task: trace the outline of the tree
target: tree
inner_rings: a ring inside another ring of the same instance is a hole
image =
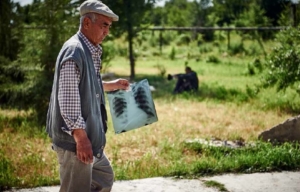
[[[193,3],[191,2],[187,2],[187,0],[171,0],[165,3],[165,13],[167,17],[167,23],[169,26],[186,27],[191,27],[195,17],[195,10],[193,10]]]
[[[155,0],[116,0],[112,1],[106,0],[102,1],[107,5],[119,16],[119,20],[114,26],[114,30],[112,30],[112,34],[116,36],[120,36],[125,32],[127,33],[128,47],[129,51],[130,69],[130,79],[134,79],[135,75],[135,61],[133,50],[133,42],[134,38],[137,34],[143,24],[147,24],[145,18],[146,13],[154,7]]]
[[[219,19],[220,20],[216,23],[220,26],[229,25],[233,23],[233,21],[237,19],[243,12],[248,10],[250,1],[252,0],[215,0],[213,1],[214,5],[214,11],[216,15]]]
[[[276,87],[278,91],[284,91],[289,87],[298,91],[300,91],[300,34],[298,29],[294,28],[290,28],[282,31],[277,36],[276,40],[280,45],[274,48],[266,64],[266,72],[263,77],[261,84],[261,86],[265,88],[270,87]]]
[[[28,29],[24,35],[23,42],[26,46],[24,46],[18,55],[18,58],[6,67],[0,67],[0,70],[6,70],[8,77],[6,83],[1,85],[0,90],[0,101],[5,103],[8,106],[23,109],[28,109],[32,108],[38,121],[42,125],[44,125],[51,91],[55,64],[58,53],[65,40],[68,38],[78,30],[79,17],[73,3],[69,0],[44,0],[43,2],[35,0],[32,5],[26,7],[26,11],[22,10],[25,17],[27,26],[33,27],[40,26],[45,28]],[[74,18],[78,19],[76,28],[74,27]]]
[[[284,0],[261,0],[260,4],[262,9],[265,10],[265,16],[267,16],[270,20],[271,21],[273,26],[277,26],[279,25],[279,21],[278,23],[281,14],[285,9],[286,5],[290,4],[289,3],[288,1]],[[290,13],[288,16],[290,17]]]
[[[250,4],[250,8],[246,11],[241,14],[239,18],[234,21],[236,27],[249,27],[247,26],[264,27],[272,25],[269,19],[269,18],[265,16],[265,11],[260,7],[258,2],[256,2],[261,0],[255,0]],[[243,40],[250,37],[250,39],[255,40],[258,42],[263,51],[266,57],[266,53],[263,44],[262,40],[266,38],[272,38],[272,32],[268,31],[258,32],[260,31],[243,31],[238,33],[242,34],[241,35]]]
[[[39,68],[35,75],[34,82],[32,82],[30,87],[28,91],[29,91],[32,100],[31,104],[37,113],[38,121],[42,124],[45,122],[48,105],[49,100],[51,92],[55,65],[57,56],[65,40],[68,38],[78,30],[79,22],[79,17],[75,8],[74,2],[73,4],[71,0],[45,0],[40,5],[39,17],[44,19],[41,21],[39,21],[39,25],[45,25],[46,27],[43,38],[41,38],[39,44],[40,44],[39,57]],[[77,24],[74,24],[74,17],[77,21]],[[77,26],[73,27],[70,26]]]
[[[10,0],[1,0],[0,3],[0,52],[0,56],[2,56],[11,60],[15,60],[20,46],[19,40],[21,39],[20,21],[18,16],[19,16],[20,5]]]
[[[16,94],[13,94],[13,90],[21,90],[21,85],[25,80],[25,70],[20,66],[16,63],[12,63],[12,61],[16,61],[19,51],[22,47],[21,41],[22,37],[22,29],[20,19],[20,5],[9,0],[1,0],[0,3],[0,57],[0,99],[1,107],[9,107],[9,103],[13,103],[16,98]]]
[[[165,26],[167,22],[166,19],[167,18],[165,12],[165,8],[163,7],[156,7],[151,10],[147,11],[147,12],[145,16],[145,19],[146,17],[148,23],[153,25],[156,26]]]
[[[217,19],[215,16],[215,14],[213,11],[213,5],[211,1],[212,0],[201,0],[200,2],[196,1],[194,1],[192,6],[195,11],[192,11],[196,14],[195,15],[191,17],[196,19],[193,19],[193,24],[192,26],[213,27],[216,23]],[[203,31],[201,32],[203,35],[203,39],[209,41],[213,40],[214,36],[214,31]]]

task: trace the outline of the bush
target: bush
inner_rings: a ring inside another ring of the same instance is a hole
[[[171,52],[169,56],[170,59],[173,60],[175,59],[176,51],[174,47],[172,47]]]
[[[211,54],[208,58],[207,62],[213,63],[217,63],[216,64],[220,63],[220,59],[216,56],[212,55]]]
[[[283,30],[278,34],[276,40],[280,45],[274,48],[274,49],[267,60],[266,67],[267,69],[265,74],[264,74],[261,86],[266,88],[267,87],[276,87],[277,91],[286,90],[286,88],[290,87],[300,92],[299,84],[300,72],[300,34],[297,28],[289,28],[289,29]]]
[[[199,47],[199,52],[202,53],[206,53],[214,51],[212,50],[214,49],[210,46],[204,45],[200,46]]]
[[[232,55],[235,55],[240,53],[244,53],[245,51],[245,50],[244,46],[242,42],[236,44],[230,45],[229,49],[229,53]]]
[[[179,45],[187,45],[191,42],[191,38],[190,35],[185,34],[181,34],[181,36],[180,34],[176,41],[176,44]]]
[[[104,42],[106,43],[102,45],[104,52],[103,50],[102,59],[102,73],[103,73],[107,72],[110,66],[111,66],[110,62],[115,56],[116,58],[117,52],[117,51],[114,45],[116,45],[111,41],[106,41],[108,42]]]
[[[3,154],[5,153],[0,150],[0,191],[4,190],[11,187],[15,185],[18,180],[15,177],[13,173],[14,173],[14,168],[12,164],[8,158]]]
[[[166,69],[164,65],[160,64],[156,64],[155,66],[158,70],[159,71],[159,75],[162,77],[164,77],[166,73]]]
[[[248,54],[246,55],[253,56],[261,55],[262,50],[261,49],[259,46],[255,44],[251,44],[249,48],[247,48],[246,53]]]
[[[263,68],[261,61],[259,59],[255,59],[254,61],[247,64],[247,72],[245,72],[249,75],[254,75],[258,73],[262,72]]]

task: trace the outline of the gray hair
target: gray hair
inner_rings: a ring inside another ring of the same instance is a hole
[[[84,19],[87,18],[91,19],[92,23],[95,23],[98,18],[95,13],[88,13],[80,17],[80,24],[79,29],[81,29]]]

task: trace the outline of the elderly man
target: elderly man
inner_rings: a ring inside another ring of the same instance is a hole
[[[47,117],[47,123],[46,130],[53,142],[53,148],[57,153],[60,171],[61,192],[111,191],[114,179],[113,170],[104,152],[106,141],[105,133],[107,128],[107,119],[105,105],[104,91],[110,91],[120,89],[127,89],[130,83],[124,79],[119,79],[107,82],[102,81],[100,73],[102,49],[100,45],[104,39],[108,34],[113,21],[118,21],[118,16],[108,7],[100,1],[94,0],[89,0],[82,3],[80,7],[80,28],[78,32],[68,40],[64,44],[57,58],[54,79]]]

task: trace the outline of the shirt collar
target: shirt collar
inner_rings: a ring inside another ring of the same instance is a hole
[[[92,54],[97,53],[101,54],[102,53],[102,49],[100,45],[94,46],[96,45],[93,45],[81,31],[78,31],[78,35],[83,39],[84,43],[85,43]]]

